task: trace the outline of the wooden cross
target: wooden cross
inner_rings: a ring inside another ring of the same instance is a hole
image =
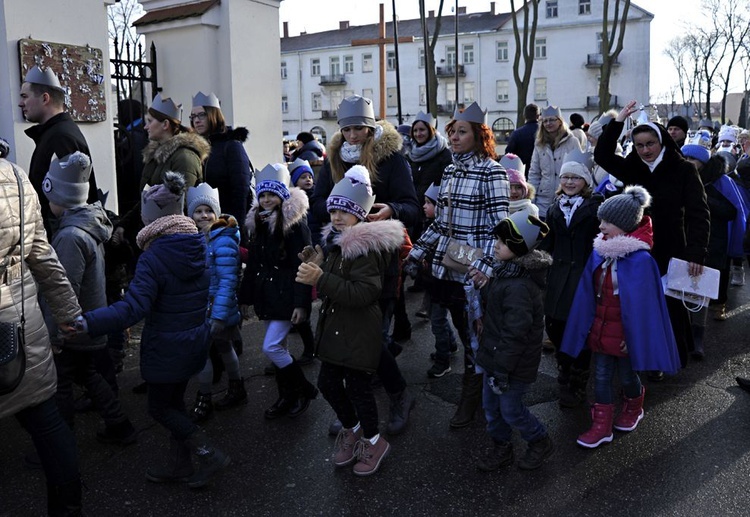
[[[351,45],[355,46],[378,45],[379,49],[379,58],[380,74],[379,72],[380,86],[379,120],[386,119],[386,67],[385,63],[386,45],[394,43],[394,38],[386,38],[386,31],[384,9],[384,4],[380,3],[379,37],[372,39],[362,39],[352,40]],[[414,41],[414,36],[398,37],[398,43],[410,43]]]

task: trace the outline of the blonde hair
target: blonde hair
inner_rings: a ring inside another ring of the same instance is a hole
[[[371,184],[378,182],[377,169],[378,163],[375,156],[375,146],[376,142],[374,136],[375,129],[368,127],[368,136],[362,144],[360,155],[359,165],[364,166],[370,173]],[[329,153],[330,157],[330,165],[332,178],[335,183],[342,180],[347,169],[341,157],[340,151],[334,153]],[[342,132],[342,139],[345,140]]]
[[[562,123],[556,137],[553,137],[546,129],[544,124],[540,122],[536,137],[535,143],[540,146],[549,145],[553,150],[558,147],[559,144],[562,139],[569,134],[569,129],[567,124],[563,118],[556,117]]]

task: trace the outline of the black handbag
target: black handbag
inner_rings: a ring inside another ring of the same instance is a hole
[[[15,166],[11,163],[18,184],[20,221],[20,232],[19,245],[20,249],[21,315],[20,321],[0,322],[0,395],[5,395],[12,392],[20,383],[25,373],[26,365],[25,340],[25,306],[24,279],[25,270],[24,235],[24,220],[23,186],[22,181]],[[6,265],[2,275],[9,286],[14,277],[11,273],[14,267]]]

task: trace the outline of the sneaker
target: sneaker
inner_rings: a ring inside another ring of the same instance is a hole
[[[427,376],[430,378],[440,378],[446,374],[451,372],[451,367],[449,363],[444,363],[440,361],[436,361],[432,366],[427,372]]]
[[[416,316],[423,319],[428,319],[429,317],[429,315],[426,309],[425,309],[422,308],[415,312],[415,314]]]
[[[535,470],[542,466],[543,462],[553,453],[554,449],[553,443],[549,435],[545,435],[544,437],[534,442],[530,442],[524,457],[519,460],[518,467],[523,470]]]
[[[355,453],[357,461],[353,468],[354,474],[358,476],[368,476],[374,474],[378,470],[383,459],[387,456],[390,451],[390,445],[381,435],[377,442],[373,445],[370,440],[363,437],[355,444]]]
[[[342,429],[342,424],[339,419],[335,419],[329,426],[328,430],[328,434],[331,436],[337,436]]]
[[[740,266],[731,266],[731,270],[730,277],[731,278],[730,282],[732,286],[745,286],[745,274],[743,266],[739,265]]]
[[[355,445],[362,437],[362,430],[361,428],[354,432],[350,429],[342,429],[339,432],[335,442],[333,458],[332,461],[336,467],[341,467],[346,466],[352,463],[356,460],[355,451]]]
[[[716,310],[714,314],[714,320],[719,321],[726,321],[728,317],[727,313],[726,306],[725,304],[721,304]]]
[[[489,472],[497,470],[501,467],[511,465],[514,461],[514,454],[512,444],[508,442],[496,442],[491,450],[487,451],[484,457],[479,460],[477,464],[478,471]]]
[[[449,350],[450,350],[450,356],[454,356],[457,352],[458,348],[457,344],[453,343],[452,343]],[[430,355],[430,360],[435,361],[437,360],[437,353],[433,351]]]

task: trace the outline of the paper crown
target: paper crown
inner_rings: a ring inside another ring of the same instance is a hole
[[[517,155],[511,153],[507,153],[501,158],[499,162],[506,170],[510,170],[509,169],[518,171],[522,174],[525,174],[525,166],[522,161]]]
[[[302,167],[306,167],[311,170],[312,170],[310,164],[308,160],[304,160],[300,158],[296,158],[293,162],[289,163],[288,168],[289,172],[292,173],[298,168],[302,166]]]
[[[86,204],[89,190],[89,180],[92,168],[90,157],[79,151],[77,151],[62,158],[54,157],[42,183],[42,190],[49,201],[65,208],[69,208]]]
[[[145,225],[149,224],[157,219],[169,215],[179,215],[183,214],[183,210],[185,195],[185,181],[184,177],[181,173],[172,171],[167,171],[164,175],[163,183],[153,186],[145,185],[141,193],[141,217]]]
[[[279,164],[267,164],[263,169],[255,172],[256,180],[256,194],[259,195],[264,192],[270,192],[277,195],[284,200],[289,199],[290,195],[289,191],[290,179],[290,173],[286,166]]]
[[[189,187],[186,194],[187,210],[188,217],[192,217],[193,214],[198,206],[203,205],[209,206],[217,217],[222,214],[221,213],[219,198],[219,192],[217,188],[212,188],[209,184],[204,182],[194,187]]]
[[[592,170],[595,164],[594,161],[593,153],[589,152],[585,152],[577,149],[574,150],[566,154],[564,157],[563,163],[568,162],[575,162],[579,163],[583,165],[590,171]]]
[[[424,113],[423,111],[419,111],[414,120],[412,126],[418,121],[424,122],[426,124],[430,126],[434,126],[435,120],[430,113]]]
[[[208,106],[220,109],[221,107],[220,102],[217,96],[212,92],[207,95],[199,91],[192,99],[192,107],[206,107]]]
[[[559,107],[551,105],[549,105],[543,109],[541,113],[541,117],[544,118],[551,117],[555,117],[563,120],[562,113]]]
[[[309,173],[314,179],[314,172],[309,162],[309,161],[298,158],[288,165],[288,167],[291,177],[291,186],[296,186],[297,182],[304,173]]]
[[[342,128],[359,125],[367,127],[375,128],[375,118],[373,105],[371,99],[357,95],[352,95],[344,99],[338,107],[338,125]]]
[[[158,94],[153,100],[150,108],[170,118],[178,121],[182,120],[182,104],[176,104],[170,97],[162,98],[161,94]]]
[[[429,199],[435,204],[437,204],[437,202],[440,190],[440,186],[433,183],[432,182],[425,192],[424,196]]]
[[[365,220],[375,201],[375,196],[372,191],[369,181],[369,172],[364,166],[356,165],[347,171],[344,177],[338,182],[334,186],[327,200],[326,205],[328,211],[339,210],[355,215],[360,220]]]
[[[25,82],[37,84],[50,87],[58,90],[65,93],[65,90],[61,85],[57,76],[50,67],[43,70],[38,66],[34,66],[26,73]]]
[[[487,112],[482,110],[476,101],[460,112],[457,106],[453,115],[453,120],[457,120],[477,123],[480,124],[486,124],[486,120]]]

